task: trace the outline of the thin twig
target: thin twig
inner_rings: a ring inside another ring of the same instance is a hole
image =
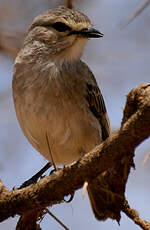
[[[72,0],[66,0],[66,7],[70,9],[73,9],[73,5]]]
[[[143,161],[142,166],[144,166],[149,158],[150,158],[150,150],[146,155]]]
[[[147,8],[150,3],[150,0],[147,0],[133,15],[134,16],[131,16],[128,20],[122,27],[123,28],[129,24],[138,16],[143,12],[143,10]]]
[[[84,200],[85,192],[87,191],[88,183],[89,182],[85,181],[82,189],[82,197]]]
[[[15,58],[20,49],[23,42],[23,41],[25,34],[26,33],[14,33],[7,31],[3,30],[5,29],[0,28],[0,51],[2,51],[6,53],[14,58]]]
[[[55,163],[53,157],[49,143],[47,132],[46,133],[46,139],[49,151],[50,156],[52,161],[52,165],[54,166],[55,171],[57,171],[57,168]]]
[[[56,220],[65,230],[69,230],[69,228],[64,225],[51,211],[47,208],[45,208],[46,212]]]
[[[130,207],[127,201],[124,203],[123,209],[122,207],[122,210],[128,217],[134,221],[134,223],[141,227],[143,230],[150,230],[150,223],[140,218],[138,212],[134,209],[130,208]]]

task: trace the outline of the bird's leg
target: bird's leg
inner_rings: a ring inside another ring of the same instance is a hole
[[[29,179],[22,184],[18,189],[21,189],[26,187],[32,184],[35,184],[38,180],[38,179],[42,177],[42,174],[46,172],[52,165],[49,161],[42,169]]]

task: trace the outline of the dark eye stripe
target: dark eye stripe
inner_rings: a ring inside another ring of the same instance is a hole
[[[65,23],[59,22],[57,22],[53,24],[52,23],[51,27],[60,32],[64,32],[68,30],[69,31],[72,29],[67,25]]]

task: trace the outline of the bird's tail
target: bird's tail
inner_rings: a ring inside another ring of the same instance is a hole
[[[103,221],[109,218],[117,220],[119,223],[120,218],[120,214],[123,197],[112,191],[114,190],[109,186],[108,181],[104,181],[105,177],[101,175],[99,175],[95,180],[88,184],[87,190],[88,192],[89,198],[93,212],[97,220]]]

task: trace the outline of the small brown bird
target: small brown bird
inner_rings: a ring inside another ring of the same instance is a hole
[[[93,74],[85,63],[80,59],[85,45],[89,38],[98,38],[104,36],[99,31],[93,28],[90,21],[87,16],[78,11],[69,9],[64,7],[60,7],[48,11],[40,15],[35,18],[27,33],[24,44],[15,61],[13,81],[13,93],[14,101],[17,117],[24,134],[32,145],[46,158],[50,161],[54,161],[55,164],[69,164],[77,160],[83,155],[91,150],[103,141],[109,136],[110,130],[109,122],[103,98]],[[104,219],[103,210],[96,198],[95,192],[89,184],[88,191],[94,213],[97,219]]]

